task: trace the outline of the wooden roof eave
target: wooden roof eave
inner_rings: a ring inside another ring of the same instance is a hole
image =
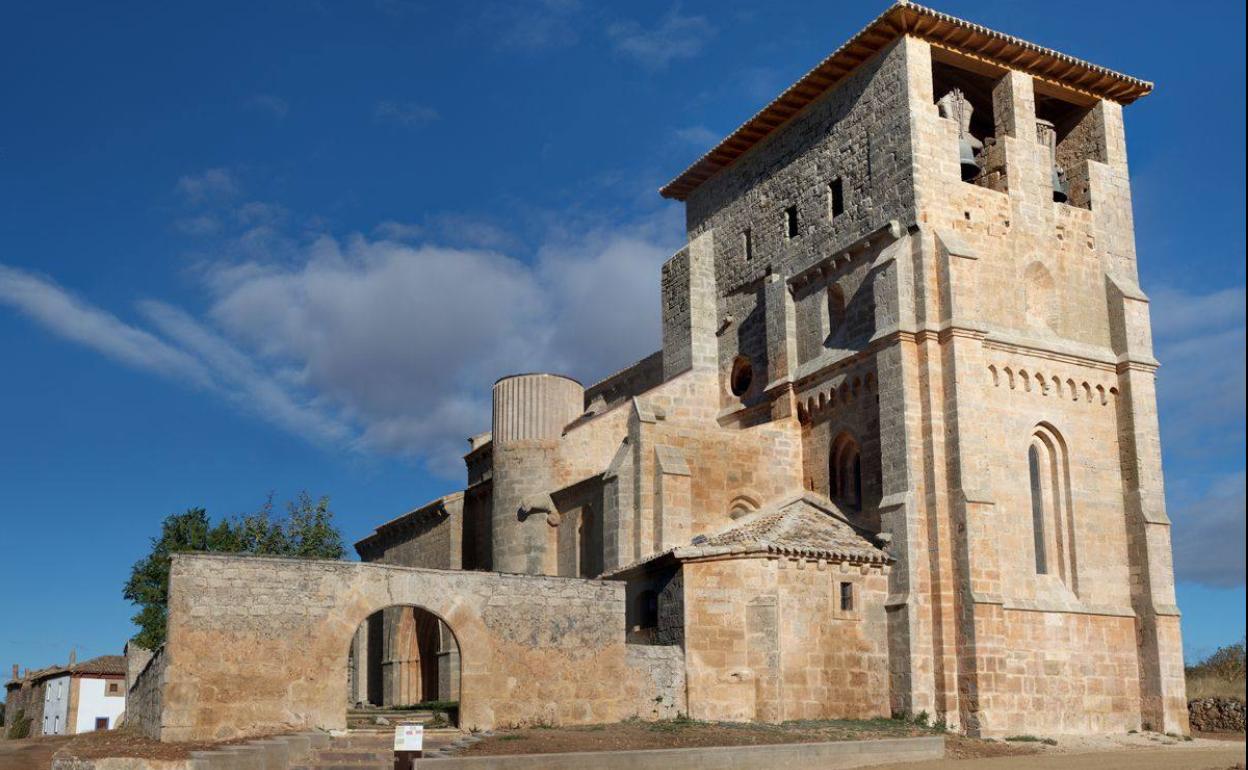
[[[1021,70],[1050,85],[1053,92],[1080,94],[1080,100],[1105,98],[1127,104],[1150,92],[1152,84],[909,2],[900,0],[743,124],[659,191],[662,196],[685,201],[689,194],[717,172],[731,165],[829,90],[836,87],[852,71],[902,35],[912,35],[999,69],[1004,67]]]

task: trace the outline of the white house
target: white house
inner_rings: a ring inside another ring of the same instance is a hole
[[[68,667],[52,669],[43,675],[43,708],[42,735],[64,735],[111,729],[125,709],[125,689],[126,665],[124,656],[106,655],[78,663],[71,662]]]

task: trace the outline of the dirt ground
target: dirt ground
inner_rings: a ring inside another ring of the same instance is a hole
[[[1218,742],[1207,745],[1185,745],[1158,749],[1134,748],[1122,748],[1110,751],[1065,753],[1053,751],[1045,751],[1027,756],[995,757],[968,759],[947,759],[896,765],[892,766],[893,770],[1088,770],[1231,770],[1244,770],[1245,752],[1244,743]]]
[[[555,728],[539,727],[501,731],[460,752],[456,756],[523,754],[744,745],[843,740],[857,740],[934,735],[934,730],[894,720],[842,720],[791,722],[779,725],[701,722],[692,720],[676,720],[661,722],[630,721],[618,724]],[[1074,770],[1084,768],[1099,770],[1231,770],[1244,768],[1244,734],[1224,734],[1208,737],[1198,733],[1193,741],[1149,732],[1110,736],[1061,736],[1043,741],[976,740],[947,734],[946,759],[895,766],[915,770]]]
[[[52,755],[69,741],[69,737],[59,736],[51,736],[16,740],[0,740],[0,770],[46,770],[51,766]]]
[[[498,732],[461,752],[457,756],[551,753],[579,751],[595,751],[749,745],[909,737],[938,734],[930,729],[894,720],[838,720],[798,721],[781,724],[703,722],[692,720],[674,720],[655,722],[630,721],[614,724],[551,728],[536,727]],[[1001,750],[1034,751],[1031,747],[1011,747]]]

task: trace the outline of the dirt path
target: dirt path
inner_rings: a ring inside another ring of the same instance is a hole
[[[68,736],[56,736],[17,740],[0,740],[0,770],[47,770],[51,767],[52,754],[70,740]]]
[[[1170,770],[1228,770],[1237,766],[1243,769],[1245,760],[1245,748],[1243,743],[1226,742],[1215,746],[1185,747],[1171,747],[1160,749],[1125,749],[1110,751],[1082,753],[1047,753],[1024,756],[1000,757],[957,760],[942,760],[896,765],[896,770]]]

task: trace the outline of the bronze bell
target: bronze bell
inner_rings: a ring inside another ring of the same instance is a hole
[[[974,151],[984,145],[970,133],[970,123],[974,109],[961,90],[955,88],[948,92],[937,101],[938,111],[941,117],[955,120],[958,126],[959,158],[962,181],[970,181],[976,178],[982,169]]]
[[[980,164],[975,156],[973,146],[970,140],[965,136],[959,137],[959,157],[961,173],[961,179],[964,181],[970,181],[979,175],[981,169]]]
[[[1055,165],[1052,166],[1052,176],[1053,198],[1054,202],[1065,203],[1068,199],[1068,184],[1065,178],[1065,173]]]
[[[1064,172],[1056,165],[1056,130],[1054,125],[1051,121],[1037,118],[1037,142],[1048,149],[1051,165],[1051,185],[1053,192],[1053,198],[1054,202],[1065,203],[1068,199],[1068,187]]]

